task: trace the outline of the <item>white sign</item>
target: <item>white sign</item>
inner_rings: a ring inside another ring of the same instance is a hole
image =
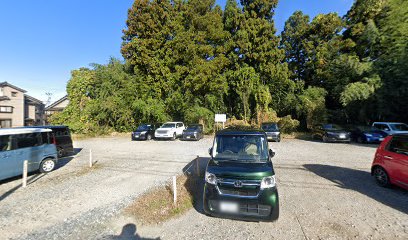
[[[220,122],[225,123],[226,121],[226,114],[215,114],[215,122]]]

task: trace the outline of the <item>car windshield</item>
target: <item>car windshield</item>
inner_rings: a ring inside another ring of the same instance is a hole
[[[160,127],[163,128],[175,128],[176,124],[172,123],[167,123],[165,124],[164,124]]]
[[[278,129],[278,128],[277,124],[263,124],[261,128],[266,131],[277,131]]]
[[[392,130],[399,131],[408,131],[408,125],[404,124],[390,124],[390,125],[392,129]]]
[[[268,145],[266,140],[263,135],[234,135],[230,136],[227,135],[223,136],[217,136],[214,143],[214,149],[213,154],[214,160],[225,161],[233,161],[256,162],[266,162],[268,159]]]
[[[340,126],[333,124],[325,124],[324,126],[323,124],[323,129],[328,130],[343,130]]]
[[[141,125],[136,129],[140,131],[145,131],[149,130],[150,125]]]
[[[194,125],[193,126],[189,126],[188,125],[187,130],[192,130],[193,131],[201,129],[200,128],[200,126]]]

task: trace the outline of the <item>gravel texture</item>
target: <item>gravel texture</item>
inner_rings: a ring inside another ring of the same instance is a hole
[[[408,239],[408,191],[397,188],[386,189],[377,186],[369,173],[376,146],[372,145],[337,144],[326,144],[318,142],[298,140],[284,140],[279,143],[271,143],[277,154],[273,161],[277,177],[280,200],[280,219],[272,223],[263,223],[238,221],[208,217],[203,214],[199,207],[191,210],[185,215],[158,225],[143,226],[138,224],[137,217],[128,216],[122,211],[139,195],[151,187],[169,181],[172,176],[195,168],[194,161],[197,155],[205,157],[213,139],[208,137],[199,142],[167,141],[131,142],[128,137],[90,139],[75,142],[75,146],[80,152],[74,157],[62,159],[57,170],[47,175],[37,174],[30,174],[28,188],[21,188],[21,177],[0,182],[0,239],[200,239]],[[92,149],[94,161],[97,161],[93,169],[89,169],[89,149]],[[202,171],[206,158],[200,158]]]

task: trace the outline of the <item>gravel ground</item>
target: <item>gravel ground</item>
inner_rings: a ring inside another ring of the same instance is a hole
[[[166,141],[132,142],[127,138],[101,138],[76,141],[75,146],[80,152],[73,158],[61,159],[59,169],[47,175],[37,174],[30,175],[27,189],[21,189],[21,177],[0,182],[0,239],[194,239],[408,239],[408,191],[397,188],[385,189],[376,186],[369,172],[376,145],[327,144],[300,140],[285,140],[280,143],[270,143],[278,153],[274,160],[280,199],[280,217],[278,221],[271,223],[248,222],[214,218],[203,215],[199,208],[190,210],[187,214],[159,225],[143,226],[137,224],[137,219],[123,213],[123,208],[127,206],[139,195],[151,187],[166,182],[174,175],[190,169],[191,163],[197,155],[205,157],[212,141],[210,137],[198,142]],[[90,148],[93,153],[93,159],[97,162],[91,171],[88,166]]]

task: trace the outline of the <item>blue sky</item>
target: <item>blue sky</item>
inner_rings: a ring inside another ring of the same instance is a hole
[[[0,82],[7,81],[28,91],[27,94],[45,101],[47,92],[53,93],[52,102],[65,95],[65,88],[70,76],[70,71],[82,67],[88,67],[90,63],[106,63],[111,55],[120,58],[120,48],[122,32],[127,16],[127,10],[134,0],[5,0],[0,2]],[[275,16],[276,27],[281,31],[286,20],[295,10],[301,10],[312,17],[320,13],[337,12],[341,15],[345,14],[352,4],[354,0],[280,0]],[[217,4],[224,7],[226,0],[216,0]]]

